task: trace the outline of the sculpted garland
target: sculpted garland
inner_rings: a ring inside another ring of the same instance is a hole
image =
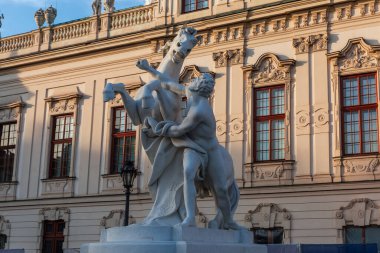
[[[217,142],[215,117],[207,100],[213,91],[215,83],[211,75],[205,74],[193,80],[187,90],[179,81],[179,76],[185,59],[198,42],[197,31],[189,27],[183,27],[171,43],[167,44],[168,52],[156,70],[145,60],[139,60],[136,66],[152,74],[154,79],[141,88],[134,99],[127,93],[123,83],[107,84],[104,93],[104,101],[109,101],[115,98],[115,92],[120,94],[126,110],[134,125],[142,125],[142,145],[153,167],[152,173],[148,186],[154,201],[151,211],[141,225],[167,225],[171,226],[179,224],[186,226],[195,226],[196,204],[197,192],[211,191],[215,199],[217,214],[208,224],[209,228],[232,229],[242,229],[233,219],[233,215],[237,207],[239,198],[239,191],[233,175],[233,164],[230,154]],[[181,107],[183,95],[188,95],[188,112],[186,117],[182,118]]]

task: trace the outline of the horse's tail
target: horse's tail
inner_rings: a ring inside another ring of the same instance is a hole
[[[238,206],[238,202],[240,197],[240,193],[239,188],[236,182],[236,180],[235,179],[230,187],[229,191],[231,208],[231,213],[234,214]]]

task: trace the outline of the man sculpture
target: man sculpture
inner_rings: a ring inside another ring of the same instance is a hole
[[[201,172],[198,177],[214,194],[217,208],[217,215],[208,225],[212,228],[237,229],[241,228],[232,220],[234,211],[236,210],[239,198],[239,191],[233,175],[233,166],[231,157],[225,149],[219,145],[215,135],[215,120],[207,98],[213,90],[214,82],[210,75],[205,75],[193,82],[189,91],[194,96],[189,100],[194,101],[186,118],[182,119],[181,108],[181,102],[185,89],[183,85],[179,84],[179,75],[184,61],[198,41],[196,37],[196,30],[189,27],[183,27],[171,43],[167,43],[168,49],[166,55],[156,70],[149,66],[148,61],[139,61],[137,66],[151,73],[155,78],[140,89],[135,98],[130,97],[123,84],[107,84],[104,93],[104,100],[108,101],[114,98],[116,92],[120,94],[126,110],[134,125],[143,125],[142,132],[142,145],[152,165],[153,171],[148,186],[154,202],[151,211],[142,224],[147,225],[172,225],[181,224],[190,226],[195,225],[196,196],[194,182],[197,171]]]

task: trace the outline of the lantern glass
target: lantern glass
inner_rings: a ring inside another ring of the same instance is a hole
[[[123,182],[125,188],[132,188],[133,186],[134,181],[137,175],[137,171],[134,167],[134,163],[131,161],[127,161],[122,171],[121,170],[121,175]]]

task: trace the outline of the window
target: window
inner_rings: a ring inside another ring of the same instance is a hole
[[[64,233],[65,224],[64,220],[50,221],[46,220],[48,221],[44,221],[44,225],[43,244],[42,253],[63,253],[63,249],[62,248],[64,240],[64,236],[63,231]]]
[[[60,115],[53,117],[53,122],[52,141],[51,148],[49,178],[55,178],[66,177],[70,176],[71,160],[72,140],[74,131],[74,120],[73,115]]]
[[[1,133],[0,140],[0,182],[8,182],[12,180],[13,171],[15,154],[16,140],[16,125],[15,121],[14,123],[10,123],[0,124],[0,135]]]
[[[343,138],[343,149],[344,155],[349,155],[371,153],[378,153],[378,136],[377,95],[376,74],[362,74],[364,75],[351,76],[342,78],[342,96]]]
[[[186,13],[195,11],[208,8],[208,1],[210,0],[183,0],[183,13]]]
[[[255,89],[255,144],[255,161],[283,160],[285,157],[285,119],[284,106],[285,102],[284,93],[284,86],[277,86],[275,87]]]
[[[7,241],[7,236],[4,234],[0,234],[0,251],[1,249],[5,249],[5,248]]]
[[[345,243],[360,244],[376,243],[380,249],[380,226],[366,226],[362,227],[352,226],[346,226],[344,232],[345,230]]]
[[[135,155],[135,151],[136,133],[135,128],[130,118],[128,117],[124,108],[114,108],[113,111],[112,137],[112,144],[111,167],[110,173],[119,173],[122,169],[126,161],[134,161]]]
[[[267,229],[259,228],[255,228],[253,229],[254,237],[254,243],[261,244],[282,244],[283,242],[283,238],[284,232],[283,228],[273,228]]]

